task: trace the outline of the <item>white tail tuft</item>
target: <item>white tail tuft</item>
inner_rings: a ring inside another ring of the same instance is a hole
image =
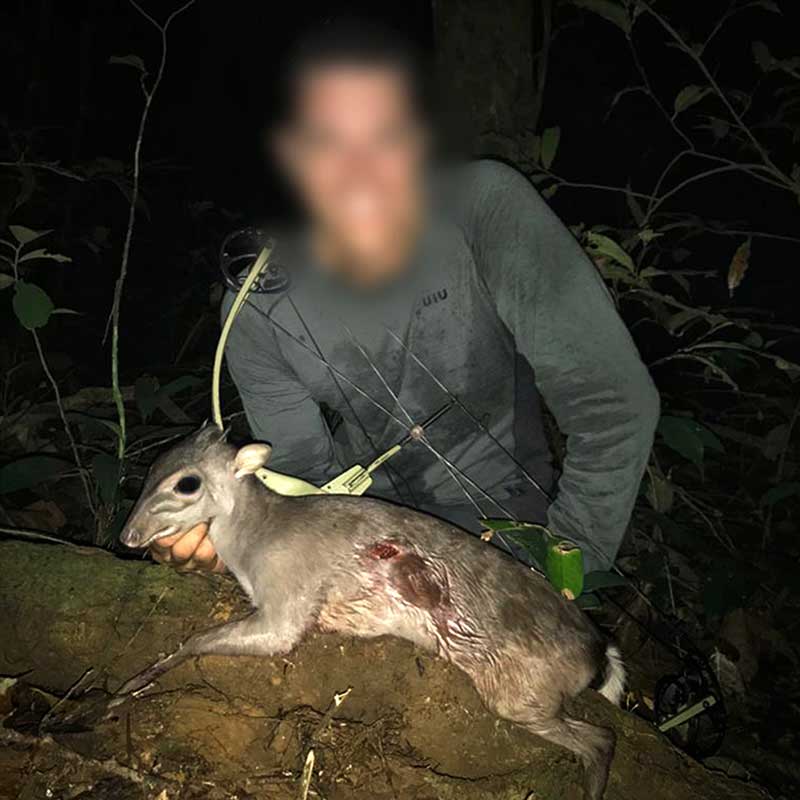
[[[614,644],[609,644],[606,649],[605,654],[607,662],[604,672],[604,680],[602,685],[598,691],[612,703],[615,705],[619,705],[622,698],[625,686],[626,676],[626,669],[619,650]]]

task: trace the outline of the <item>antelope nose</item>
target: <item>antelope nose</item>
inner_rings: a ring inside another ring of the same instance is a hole
[[[134,548],[139,546],[139,542],[141,541],[141,535],[139,530],[135,527],[131,525],[126,525],[123,529],[119,537],[122,544],[128,547]]]

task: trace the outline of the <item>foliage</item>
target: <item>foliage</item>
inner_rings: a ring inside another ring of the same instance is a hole
[[[111,395],[117,419],[108,419],[108,397],[80,412],[71,411],[70,397],[64,400],[38,334],[49,325],[54,314],[76,314],[68,309],[56,308],[47,291],[28,277],[29,272],[40,270],[41,262],[71,263],[71,257],[40,247],[40,240],[52,234],[53,230],[36,230],[17,223],[8,225],[9,238],[0,238],[0,256],[10,268],[10,272],[0,272],[0,290],[13,288],[12,310],[20,326],[31,334],[38,360],[55,396],[56,409],[68,441],[73,463],[49,453],[61,449],[56,439],[42,443],[47,452],[30,456],[31,440],[40,441],[36,424],[43,421],[34,415],[33,426],[25,422],[31,408],[25,398],[19,398],[19,409],[9,414],[15,403],[9,396],[10,381],[7,375],[4,414],[0,419],[0,443],[17,453],[0,468],[0,495],[18,493],[76,473],[84,490],[85,508],[94,520],[95,542],[108,544],[131,505],[119,491],[130,460],[135,463],[137,452],[147,450],[165,438],[162,428],[134,430],[135,438],[130,443],[127,428],[128,415],[119,376],[120,309],[137,209],[147,211],[140,196],[141,152],[149,111],[164,72],[167,52],[167,31],[172,21],[195,2],[189,0],[159,23],[132,0],[131,6],[160,32],[161,56],[153,83],[147,84],[148,73],[143,59],[138,54],[111,58],[109,63],[126,65],[138,71],[144,99],[134,150],[133,169],[129,178],[122,164],[106,157],[73,171],[48,162],[27,162],[22,155],[3,166],[19,169],[21,178],[14,211],[33,201],[39,187],[34,173],[44,171],[83,183],[108,179],[121,191],[129,206],[121,256],[121,264],[106,332],[111,331]],[[134,399],[144,424],[160,408],[172,422],[189,423],[191,418],[177,407],[171,397],[197,385],[199,379],[185,374],[161,388],[157,379],[145,377],[137,381]],[[107,244],[108,229],[96,227],[91,241],[83,240],[97,254]],[[12,524],[17,518],[25,519],[24,511],[19,514],[0,508]],[[133,442],[137,447],[125,449]]]
[[[603,275],[661,392],[662,416],[634,518],[634,531],[623,560],[649,587],[650,595],[704,635],[722,617],[741,605],[791,601],[782,593],[785,574],[775,563],[776,554],[796,551],[798,474],[796,438],[800,332],[765,309],[736,303],[740,292],[753,289],[764,250],[777,245],[795,263],[800,249],[797,231],[800,167],[795,159],[800,138],[798,57],[773,57],[769,44],[754,39],[748,87],[730,86],[728,75],[744,80],[744,71],[716,58],[712,47],[743,14],[754,28],[762,16],[782,13],[773,2],[735,2],[709,29],[687,32],[664,14],[680,10],[644,0],[572,0],[561,5],[552,36],[566,36],[571,24],[590,24],[593,13],[604,20],[607,46],[628,47],[635,82],[616,91],[608,115],[621,114],[626,103],[641,102],[663,123],[665,135],[648,148],[647,163],[626,186],[570,180],[554,170],[569,157],[551,145],[545,159],[542,146],[546,132],[520,144],[517,158],[543,193],[557,202],[565,191],[579,192],[596,201],[597,217],[607,217],[602,204],[618,198],[624,210],[612,223],[578,222],[572,228]],[[684,60],[672,87],[653,88],[641,42],[644,37],[673,49]],[[715,206],[692,192],[720,178],[742,184],[737,220],[718,220]],[[761,231],[764,201],[775,209],[767,218],[790,228]],[[687,198],[695,200],[692,212],[674,210]],[[684,85],[676,82],[689,73],[694,76]]]

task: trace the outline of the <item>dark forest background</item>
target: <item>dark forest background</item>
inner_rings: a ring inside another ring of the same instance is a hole
[[[446,98],[445,122],[460,133],[457,148],[513,162],[530,177],[584,245],[605,277],[663,396],[663,417],[621,563],[709,654],[735,713],[728,754],[763,774],[778,792],[797,784],[798,668],[798,438],[800,342],[796,310],[800,245],[800,57],[796,0],[678,2],[625,0],[513,0],[503,3],[439,0],[376,5],[198,0],[173,19],[162,42],[161,27],[178,2],[146,2],[150,21],[126,0],[8,0],[0,13],[0,47],[4,85],[0,143],[0,525],[111,548],[146,467],[158,449],[208,416],[210,369],[222,290],[216,253],[226,233],[252,223],[278,223],[296,212],[264,157],[263,136],[275,105],[274,75],[286,42],[302,27],[340,10],[375,15],[411,35],[433,57]],[[240,405],[228,385],[224,408],[241,424]],[[147,92],[153,94],[149,114],[140,130]],[[138,173],[133,151],[142,138]],[[163,79],[154,84],[163,57]]]

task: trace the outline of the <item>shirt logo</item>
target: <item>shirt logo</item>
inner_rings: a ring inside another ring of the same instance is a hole
[[[422,300],[423,306],[427,307],[431,305],[445,300],[448,296],[448,292],[446,287],[425,296]]]

